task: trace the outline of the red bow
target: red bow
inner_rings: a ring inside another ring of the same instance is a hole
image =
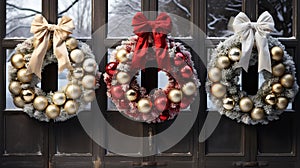
[[[171,32],[172,26],[172,22],[170,17],[165,13],[160,13],[158,17],[154,21],[150,21],[139,11],[134,17],[132,21],[132,25],[134,28],[134,32],[138,37],[138,41],[137,41],[132,61],[132,68],[139,68],[144,69],[145,65],[147,61],[146,54],[148,49],[149,43],[148,39],[153,33],[153,38],[155,46],[155,50],[157,63],[159,69],[165,69],[170,70],[170,58],[168,52],[168,47],[166,39],[167,34]]]

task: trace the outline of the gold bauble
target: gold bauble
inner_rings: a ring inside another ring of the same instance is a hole
[[[292,88],[292,87],[294,84],[294,78],[292,74],[285,74],[280,80],[281,85],[285,87],[286,88]]]
[[[83,96],[83,100],[86,102],[91,102],[95,99],[96,95],[94,90],[85,90]]]
[[[90,73],[95,72],[96,68],[97,68],[97,64],[95,60],[91,58],[87,58],[89,59],[84,60],[83,64],[83,68],[86,72]]]
[[[23,83],[27,83],[31,81],[32,79],[32,74],[27,74],[27,69],[25,68],[21,69],[17,72],[17,77],[19,81]]]
[[[152,103],[149,99],[145,98],[143,98],[139,100],[137,106],[139,112],[143,113],[147,113],[151,111],[152,107]]]
[[[34,99],[33,104],[34,108],[39,111],[41,111],[45,110],[45,109],[48,105],[48,101],[46,97],[44,96],[38,96]]]
[[[180,90],[176,89],[172,89],[169,93],[168,95],[168,99],[172,102],[174,103],[178,103],[181,102],[182,98],[182,92]]]
[[[218,98],[222,98],[226,93],[226,87],[223,85],[219,83],[214,83],[216,84],[213,84],[211,88],[211,92],[214,96]]]
[[[236,47],[234,47],[230,49],[228,53],[228,56],[231,61],[235,61],[235,62],[240,60],[241,55],[242,53],[240,49]]]
[[[68,85],[65,92],[67,97],[72,99],[76,99],[80,97],[82,92],[80,87],[78,85],[74,84],[69,84],[71,85]]]
[[[222,78],[222,73],[220,69],[215,67],[211,69],[210,69],[208,73],[208,78],[213,82],[219,82]]]
[[[130,101],[135,101],[138,97],[138,95],[136,91],[132,89],[131,89],[127,91],[126,94],[126,98]]]
[[[281,48],[277,46],[276,46],[272,48],[271,51],[271,56],[273,60],[278,61],[282,60],[283,56],[283,52],[284,53],[282,48]]]
[[[54,119],[59,116],[60,112],[60,108],[56,105],[53,104],[49,105],[46,109],[46,114],[48,118],[53,119]]]
[[[118,72],[118,74],[116,76],[117,81],[121,84],[125,84],[129,82],[130,80],[130,75],[128,73],[124,72]]]
[[[279,77],[283,75],[285,71],[285,66],[281,63],[278,64],[272,67],[272,74],[277,77]]]
[[[95,76],[91,75],[85,75],[82,79],[82,86],[87,89],[93,89],[95,86],[96,81]]]
[[[33,47],[36,48],[40,41],[38,39],[34,38],[33,41]],[[48,43],[47,50],[48,50],[52,47],[53,43],[52,45],[53,41],[51,38]]]
[[[55,92],[53,95],[52,100],[54,104],[59,106],[64,104],[66,100],[66,95],[63,93],[59,92]]]
[[[79,49],[73,49],[75,50],[71,51],[70,56],[71,60],[76,63],[81,63],[84,59],[84,53]]]
[[[270,105],[275,105],[277,101],[276,95],[274,94],[268,94],[265,98],[265,102]]]
[[[34,91],[30,89],[25,89],[27,90],[23,90],[21,91],[22,99],[26,102],[24,103],[28,103],[32,102],[35,97],[35,95]]]
[[[197,89],[196,85],[192,82],[187,82],[187,83],[183,85],[182,90],[183,93],[188,96],[194,95]]]
[[[76,113],[78,109],[78,104],[73,100],[69,100],[65,103],[64,108],[64,110],[68,113],[66,114],[72,115]]]
[[[257,107],[253,109],[251,113],[251,118],[254,120],[260,120],[264,119],[265,115],[263,108],[257,108]]]
[[[230,65],[230,61],[228,57],[226,56],[221,56],[217,59],[217,63],[216,64],[218,68],[223,69],[228,68]]]
[[[25,104],[24,100],[19,96],[15,97],[14,96],[13,101],[14,105],[19,108],[23,108]]]
[[[118,50],[116,54],[116,60],[119,62],[126,62],[128,60],[127,55],[127,51],[124,49],[120,49],[122,50]]]
[[[281,93],[283,91],[283,87],[280,83],[277,83],[273,84],[272,88],[272,92],[273,92],[277,94]]]
[[[235,105],[235,101],[231,98],[226,98],[224,99],[223,100],[223,107],[227,110],[232,110],[233,109]]]
[[[276,106],[279,110],[283,110],[286,109],[289,103],[288,99],[285,97],[278,97],[277,100]]]
[[[71,37],[72,38],[68,38],[66,41],[66,46],[69,51],[71,51],[77,48],[78,44],[78,42],[75,38]]]
[[[19,69],[23,67],[24,67],[25,63],[26,63],[23,55],[21,54],[16,54],[12,56],[11,59],[11,64],[12,64],[14,68]]]
[[[240,100],[239,105],[239,106],[242,112],[249,112],[251,111],[253,107],[253,103],[251,99],[248,97],[244,97]]]
[[[16,81],[11,81],[9,84],[9,91],[14,95],[19,95],[22,89],[20,82]]]
[[[79,67],[78,67],[74,69],[72,73],[72,76],[77,79],[82,78],[84,76],[84,72],[83,68]]]

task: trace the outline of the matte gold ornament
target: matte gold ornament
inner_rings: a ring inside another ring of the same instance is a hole
[[[182,90],[183,93],[188,96],[194,95],[197,89],[196,85],[192,82],[187,82],[187,83],[183,85]]]
[[[25,64],[25,60],[23,55],[21,54],[14,54],[11,58],[11,63],[14,68],[18,69],[23,68]]]
[[[235,105],[235,101],[231,98],[228,97],[228,98],[223,99],[223,107],[227,110],[232,110],[233,109]]]
[[[144,113],[149,113],[151,111],[152,107],[152,103],[149,99],[145,98],[143,98],[139,100],[137,106],[139,112]]]
[[[278,64],[272,67],[272,74],[277,77],[279,77],[283,75],[285,71],[285,66],[281,63]]]
[[[283,90],[283,86],[279,83],[274,83],[276,84],[273,84],[272,88],[272,92],[277,93],[275,94],[280,94]]]
[[[53,119],[57,118],[58,117],[60,113],[60,108],[56,105],[53,104],[49,105],[46,109],[45,115],[46,114],[48,118]]]
[[[16,81],[11,81],[9,84],[9,91],[14,95],[19,95],[22,89],[20,82]]]
[[[65,103],[64,108],[64,109],[67,113],[67,114],[71,115],[76,114],[76,113],[78,109],[78,104],[73,100],[69,100]]]
[[[261,108],[254,108],[251,113],[251,118],[254,120],[260,120],[264,119],[265,115],[264,110]]]
[[[217,64],[216,64],[218,68],[223,69],[225,69],[229,67],[230,65],[230,61],[228,57],[226,56],[220,56],[217,60]]]
[[[230,49],[228,53],[228,56],[230,60],[235,62],[240,60],[241,55],[242,53],[240,49],[236,47],[234,47]]]
[[[84,53],[79,49],[73,49],[75,50],[71,51],[70,56],[71,60],[76,63],[81,63],[84,59]]]
[[[23,99],[25,103],[29,103],[32,102],[35,97],[34,91],[30,89],[25,89],[27,90],[23,90],[21,91],[22,99]]]
[[[121,49],[117,51],[116,56],[116,60],[119,62],[126,62],[128,60],[127,55],[127,51],[125,49]]]
[[[126,98],[130,101],[135,101],[138,97],[138,95],[136,91],[132,89],[131,89],[127,91],[126,94]]]
[[[66,95],[63,93],[59,92],[55,92],[53,95],[52,100],[54,104],[59,106],[64,104],[66,101]]]
[[[216,97],[219,98],[225,97],[224,96],[226,93],[226,87],[220,83],[216,83],[212,85],[211,90],[212,94]]]
[[[118,72],[118,74],[116,76],[117,81],[121,84],[125,84],[129,82],[130,80],[130,75],[128,73],[124,72]]]
[[[277,101],[276,95],[274,94],[268,94],[265,98],[265,102],[270,105],[275,105]]]
[[[276,106],[279,110],[283,110],[286,109],[289,103],[288,99],[285,97],[278,97],[277,100]]]
[[[13,101],[14,105],[19,108],[23,108],[25,104],[24,100],[19,96],[15,97],[14,96]]]
[[[33,43],[32,43],[34,48],[36,48],[39,43],[39,39],[33,38]],[[53,43],[52,45],[53,41],[51,38],[48,43],[47,50],[48,50],[52,47]]]
[[[68,38],[66,41],[66,46],[69,51],[71,51],[77,48],[78,44],[78,42],[75,38],[71,37],[72,38]]]
[[[94,90],[85,90],[83,94],[83,100],[86,102],[91,102],[95,99],[96,95]]]
[[[168,99],[172,102],[175,103],[179,103],[182,99],[182,92],[180,90],[176,89],[172,89],[172,91],[171,89],[168,95]]]
[[[95,72],[96,68],[97,68],[97,64],[95,60],[91,58],[87,58],[89,59],[84,60],[83,64],[83,68],[86,72],[90,73]]]
[[[80,97],[82,92],[80,87],[78,85],[74,84],[71,84],[67,86],[66,90],[65,94],[66,92],[67,97],[72,99],[76,99]]]
[[[286,88],[292,88],[294,84],[294,79],[293,75],[289,74],[285,74],[280,80],[281,85],[285,87]]]
[[[281,48],[277,46],[276,46],[272,48],[271,51],[271,58],[276,61],[281,61],[283,57],[283,53],[284,53],[282,48]]]
[[[215,67],[211,69],[210,69],[208,73],[208,78],[213,82],[219,82],[222,78],[222,73],[220,69]]]
[[[20,69],[17,73],[17,77],[19,81],[23,83],[27,83],[31,81],[32,79],[32,74],[27,74],[27,69],[25,68]]]
[[[83,77],[84,76],[84,72],[83,68],[79,67],[78,67],[74,69],[72,73],[72,76],[77,79],[79,79]]]
[[[251,111],[253,107],[253,103],[251,99],[248,97],[244,97],[240,100],[239,105],[239,106],[242,112],[249,112]]]
[[[38,96],[34,99],[33,103],[33,107],[37,110],[40,111],[44,111],[48,105],[48,101],[46,97],[44,96]]]
[[[96,81],[95,76],[91,75],[85,75],[82,80],[82,86],[87,89],[93,89],[95,86]]]

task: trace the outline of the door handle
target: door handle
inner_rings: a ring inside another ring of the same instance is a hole
[[[133,162],[132,165],[133,167],[138,168],[146,167],[157,166],[161,167],[166,166],[167,166],[167,163],[165,162],[160,162],[150,161],[147,161],[143,162]]]
[[[233,166],[238,167],[243,167],[241,168],[246,167],[260,167],[258,168],[262,167],[265,167],[269,165],[267,161],[251,161],[247,162],[243,161],[237,161],[239,162],[235,162],[234,161]]]

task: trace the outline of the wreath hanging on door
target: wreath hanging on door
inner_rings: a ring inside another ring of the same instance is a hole
[[[94,100],[95,96],[94,88],[95,90],[97,64],[94,56],[88,45],[69,36],[74,28],[74,24],[70,18],[66,16],[62,17],[58,25],[50,25],[42,15],[36,15],[32,23],[31,32],[34,33],[34,37],[26,40],[15,48],[15,53],[10,60],[11,64],[9,67],[9,87],[15,106],[20,108],[31,117],[35,118],[40,121],[44,121],[49,122],[51,118],[55,121],[64,121],[74,116],[78,113],[79,109],[83,109],[85,105]],[[45,93],[38,85],[41,78],[41,73],[44,67],[53,63],[58,63],[59,73],[68,68],[67,83],[60,91]]]
[[[225,115],[230,118],[246,124],[255,124],[259,123],[266,124],[270,121],[280,118],[278,116],[285,110],[290,102],[292,102],[298,90],[298,86],[296,82],[295,68],[295,64],[292,57],[285,51],[285,47],[276,39],[268,35],[274,28],[274,22],[272,17],[268,12],[264,12],[258,19],[256,23],[249,21],[251,20],[242,12],[238,14],[233,23],[235,34],[223,42],[221,42],[212,54],[212,58],[208,66],[208,78],[206,84],[206,88],[210,98],[218,110],[220,114]],[[255,65],[258,61],[258,72],[261,72],[265,81],[261,85],[256,95],[249,95],[244,91],[242,91],[239,82],[242,69],[247,70],[249,65]]]
[[[133,20],[134,32],[137,36],[130,37],[128,40],[122,41],[121,45],[117,47],[110,56],[110,60],[106,67],[106,73],[104,73],[104,80],[107,85],[107,94],[120,112],[125,116],[135,121],[151,123],[163,122],[172,119],[183,109],[187,108],[194,100],[200,83],[197,78],[197,71],[193,68],[194,64],[191,59],[191,55],[182,44],[174,42],[172,38],[167,36],[171,29],[172,25],[170,17],[165,13],[160,14],[155,21],[148,21],[143,14],[139,12],[134,16]],[[168,79],[168,83],[165,88],[157,88],[152,94],[147,94],[147,90],[139,85],[137,79],[138,71],[144,69],[147,62],[156,58],[158,69],[164,71],[167,75]],[[153,43],[155,53],[149,54],[148,50]]]

